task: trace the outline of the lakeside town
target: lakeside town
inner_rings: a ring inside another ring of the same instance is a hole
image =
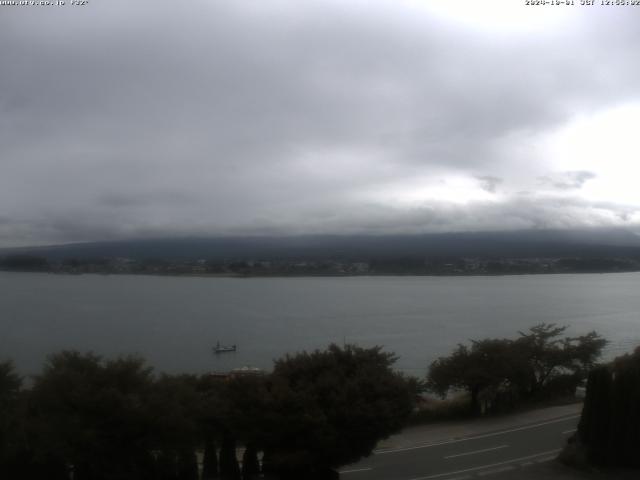
[[[640,259],[625,257],[547,257],[519,258],[445,257],[430,258],[412,257],[379,258],[367,261],[300,259],[286,260],[239,259],[219,260],[197,259],[139,259],[123,257],[111,258],[71,258],[60,260],[49,260],[43,257],[24,255],[15,255],[0,258],[0,270],[46,272],[62,274],[132,274],[165,275],[232,276],[346,276],[369,275],[502,275],[525,274],[592,273],[627,272],[640,271]]]

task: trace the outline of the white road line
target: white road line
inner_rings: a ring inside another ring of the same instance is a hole
[[[407,451],[426,448],[455,443],[465,441],[465,439],[459,439],[457,440],[448,440],[440,442],[425,444],[409,447],[404,447],[392,449],[384,450],[377,450],[373,452],[376,455],[386,454]]]
[[[384,450],[377,450],[373,452],[376,455],[393,453],[433,447],[443,445],[491,437],[505,434],[539,427],[570,420],[581,417],[578,415],[572,415],[574,416],[565,417],[537,424],[520,427],[486,434],[458,439],[452,439],[440,442],[419,445],[415,446]]]
[[[516,468],[513,466],[508,465],[510,466],[505,466],[483,471],[482,472],[478,472],[478,476],[482,476],[491,475],[504,472],[507,471],[513,470]]]
[[[519,462],[533,458],[551,454],[558,453],[561,449],[554,449],[556,450],[547,451],[532,455],[526,456],[486,465],[455,471],[442,473],[428,476],[417,477],[410,480],[427,480],[465,473],[480,470],[482,470],[512,463]]]
[[[446,456],[443,458],[448,459],[471,455],[501,449],[506,448],[509,446],[507,445],[502,445],[500,446],[492,447],[474,451],[457,454]]]
[[[569,430],[563,431],[562,434],[564,435],[572,433],[577,431],[577,429],[571,429]]]
[[[548,456],[550,457],[545,457],[536,460],[536,463],[543,463],[547,462],[552,461],[557,457],[553,456]]]
[[[338,472],[341,474],[344,474],[360,472],[369,471],[373,469],[371,468],[361,468],[359,469],[344,470]]]

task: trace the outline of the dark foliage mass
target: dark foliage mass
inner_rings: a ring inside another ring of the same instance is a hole
[[[460,389],[469,392],[471,413],[476,414],[514,407],[519,401],[573,394],[577,386],[586,379],[587,374],[599,357],[606,342],[595,331],[579,337],[561,337],[567,328],[549,324],[540,324],[533,327],[527,332],[521,332],[518,339],[488,339],[472,341],[470,346],[461,345],[449,356],[439,358],[431,364],[428,375],[428,385],[431,390],[443,396],[453,389]]]
[[[273,374],[247,377],[228,377],[184,375],[155,375],[142,359],[135,357],[106,360],[96,355],[67,351],[51,356],[27,389],[10,363],[0,363],[0,479],[68,479],[72,471],[74,480],[195,480],[199,478],[198,454],[201,458],[203,479],[254,479],[265,469],[274,478],[328,478],[332,468],[369,454],[377,442],[400,428],[411,411],[416,393],[416,384],[390,369],[395,358],[377,349],[331,346],[328,350],[289,356],[277,362]]]
[[[640,468],[640,347],[633,354],[619,357],[610,365],[597,368],[590,373],[584,407],[578,429],[577,441],[586,452],[586,457],[590,463],[603,466],[630,467]]]
[[[381,352],[379,348],[364,349],[348,346],[342,349],[334,345],[324,352],[305,353],[276,361],[272,379],[268,424],[265,440],[265,450],[272,467],[303,470],[319,466],[325,468],[334,467],[355,461],[371,452],[379,439],[384,438],[401,428],[412,409],[417,390],[415,382],[409,382],[390,368],[395,360],[393,355]]]

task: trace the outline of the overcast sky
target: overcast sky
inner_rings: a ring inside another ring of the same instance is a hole
[[[0,6],[0,246],[184,235],[428,232],[625,225],[636,230],[640,222],[640,7],[525,6],[524,1],[430,0],[188,0],[90,0],[86,7],[69,5],[63,6]]]

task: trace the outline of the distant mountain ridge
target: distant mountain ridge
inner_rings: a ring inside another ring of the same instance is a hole
[[[85,243],[47,246],[0,249],[0,257],[21,254],[25,254],[43,257],[53,261],[71,258],[114,258],[121,257],[139,260],[153,258],[176,260],[206,259],[211,260],[258,260],[324,260],[331,259],[356,261],[363,260],[406,257],[517,257],[522,258],[545,257],[640,257],[640,236],[624,229],[585,229],[581,230],[534,230],[406,235],[310,235],[296,236],[164,238]]]

